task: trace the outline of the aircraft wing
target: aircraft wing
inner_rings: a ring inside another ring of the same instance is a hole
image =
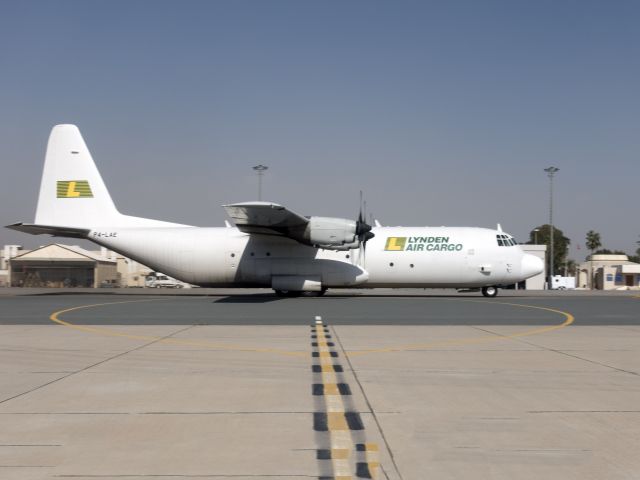
[[[300,215],[278,204],[267,202],[246,202],[234,204],[223,205],[223,207],[234,222],[240,231],[247,233],[254,233],[274,235],[283,235],[294,239],[298,239],[309,223],[310,219]]]

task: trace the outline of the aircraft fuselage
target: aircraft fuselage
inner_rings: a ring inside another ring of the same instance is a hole
[[[528,265],[536,262],[517,245],[498,245],[497,236],[503,233],[492,229],[465,227],[374,227],[375,237],[366,244],[366,253],[359,249],[344,251],[327,250],[303,245],[291,239],[269,235],[250,235],[233,228],[178,227],[174,228],[102,228],[91,231],[88,238],[99,244],[157,270],[189,283],[208,287],[250,286],[271,287],[275,276],[289,276],[319,279],[323,287],[474,287],[515,283],[532,275]]]

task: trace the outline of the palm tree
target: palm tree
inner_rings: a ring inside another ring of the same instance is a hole
[[[587,248],[591,251],[591,256],[595,250],[602,246],[601,242],[600,233],[590,230],[586,235],[586,244]]]
[[[590,270],[591,270],[589,283],[592,290],[593,288],[593,252],[598,248],[602,246],[600,237],[600,233],[591,230],[586,233],[586,247],[591,251],[590,260]]]

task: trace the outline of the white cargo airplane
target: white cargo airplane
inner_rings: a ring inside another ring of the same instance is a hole
[[[117,210],[77,127],[73,125],[56,125],[49,138],[36,214],[35,224],[17,223],[7,227],[27,233],[87,239],[182,281],[206,287],[270,287],[279,295],[295,296],[307,292],[324,293],[327,288],[436,287],[481,290],[486,297],[497,296],[498,286],[516,283],[543,272],[543,262],[535,256],[524,253],[511,236],[498,229],[459,227],[372,227],[364,222],[361,213],[358,220],[302,216],[278,204],[266,202],[248,202],[223,206],[237,227],[204,228],[124,215]]]

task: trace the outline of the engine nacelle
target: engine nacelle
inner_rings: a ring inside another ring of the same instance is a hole
[[[313,246],[333,250],[346,250],[358,248],[358,239],[356,234],[357,226],[356,221],[341,218],[321,217],[313,216],[309,218],[309,222],[304,232],[304,240]]]

